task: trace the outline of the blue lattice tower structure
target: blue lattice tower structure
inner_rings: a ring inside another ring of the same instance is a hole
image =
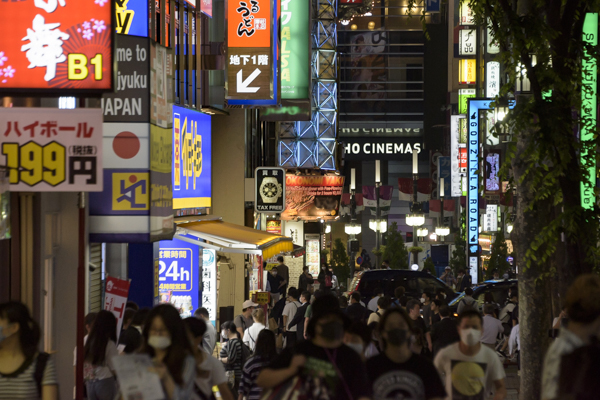
[[[314,168],[326,170],[336,170],[336,164],[335,160],[337,128],[337,76],[338,72],[337,63],[337,0],[313,0],[312,9],[312,48],[311,73],[312,77],[311,98],[311,105],[312,113],[310,121],[282,122],[278,124],[278,149],[279,165],[285,168]]]

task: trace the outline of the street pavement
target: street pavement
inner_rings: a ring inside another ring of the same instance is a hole
[[[507,394],[506,400],[519,400],[519,394],[520,379],[518,373],[517,366],[513,364],[505,365],[506,378]]]

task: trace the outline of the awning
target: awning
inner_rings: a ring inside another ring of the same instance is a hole
[[[271,234],[266,232],[246,227],[217,220],[206,220],[185,223],[177,225],[175,238],[207,248],[219,251],[231,253],[238,253],[260,255],[264,258],[270,258],[278,254],[293,251],[293,243],[291,238],[283,236]],[[199,241],[203,240],[207,242]]]

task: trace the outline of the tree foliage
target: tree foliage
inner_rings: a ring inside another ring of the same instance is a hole
[[[388,228],[387,237],[387,242],[382,255],[382,260],[389,260],[390,266],[393,269],[408,269],[408,253],[401,232],[398,231],[397,223],[393,222]]]
[[[337,238],[334,243],[331,260],[331,264],[333,271],[337,277],[340,284],[347,285],[347,280],[352,276],[353,272],[351,267],[349,264],[349,259],[346,247],[341,239]]]
[[[488,280],[493,278],[494,271],[498,272],[501,277],[505,272],[509,270],[510,266],[509,262],[507,261],[508,255],[508,251],[507,246],[503,232],[499,231],[496,236],[495,240],[492,247],[492,250],[485,277]]]
[[[424,263],[423,271],[427,271],[432,275],[437,277],[437,273],[435,268],[435,264],[432,259],[431,257],[427,257]]]
[[[455,235],[455,248],[452,253],[452,256],[450,260],[449,264],[455,276],[457,275],[459,270],[467,268],[466,251],[466,241],[464,237],[460,232]]]

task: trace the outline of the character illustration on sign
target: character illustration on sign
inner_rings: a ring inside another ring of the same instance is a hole
[[[56,23],[46,24],[44,17],[38,14],[33,21],[33,29],[27,29],[27,35],[21,40],[30,42],[21,46],[21,51],[26,51],[26,56],[30,63],[29,68],[46,67],[46,72],[44,79],[48,82],[56,77],[56,68],[57,64],[66,61],[66,57],[63,53],[62,45],[64,40],[69,39],[70,35],[59,30],[60,23]]]
[[[266,29],[266,21],[259,21],[259,27],[256,27],[253,23],[254,18],[253,13],[258,13],[260,9],[258,0],[250,0],[251,6],[252,7],[248,7],[247,1],[240,1],[240,6],[235,10],[240,14],[242,14],[242,22],[239,23],[237,31],[237,35],[241,38],[244,34],[245,36],[250,37],[255,33],[255,29]],[[262,26],[264,22],[265,27]]]

